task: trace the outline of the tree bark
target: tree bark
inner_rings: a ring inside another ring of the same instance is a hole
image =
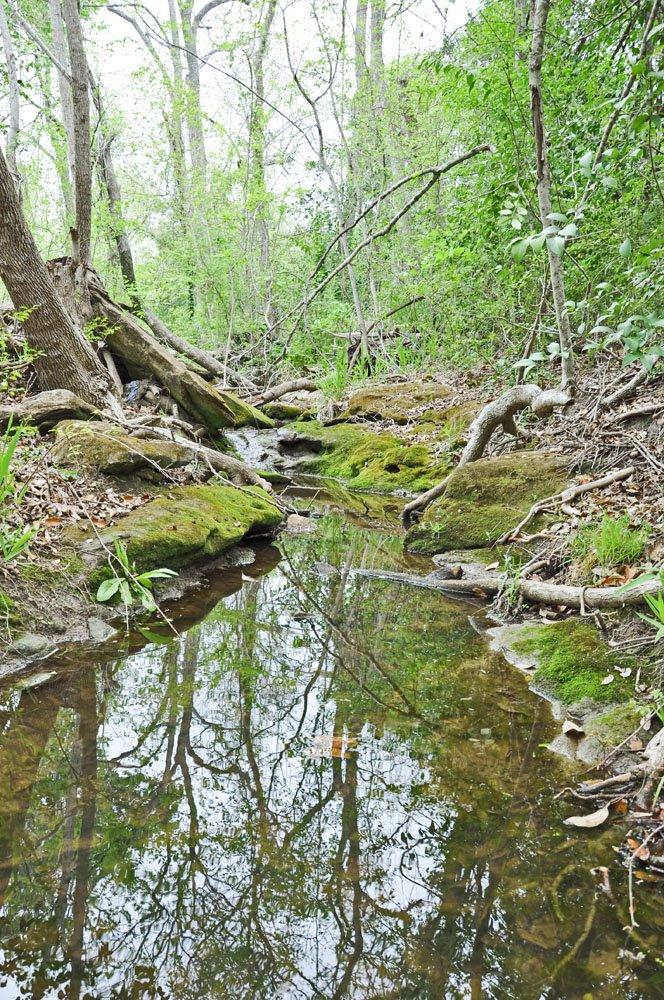
[[[60,100],[62,121],[66,144],[67,176],[67,184],[63,186],[63,194],[66,188],[65,204],[68,214],[74,217],[74,209],[72,197],[72,186],[75,172],[74,135],[74,114],[71,89],[69,81],[60,68],[56,67]],[[49,0],[49,10],[53,50],[60,64],[69,68],[69,63],[63,17],[62,12],[61,0]]]
[[[543,113],[542,94],[542,69],[547,21],[551,0],[534,0],[531,52],[529,66],[529,79],[532,121],[535,139],[537,190],[542,230],[550,225],[552,208],[551,193],[551,178]],[[563,262],[560,254],[553,251],[551,239],[546,239],[549,263],[551,284],[557,323],[562,360],[562,388],[574,392],[575,371],[570,320],[567,311]]]
[[[92,169],[90,143],[89,71],[85,51],[77,0],[63,0],[62,8],[66,30],[71,76],[71,88],[74,123],[74,183],[76,230],[73,235],[73,259],[84,268],[91,264],[92,214]]]
[[[0,151],[0,275],[8,291],[15,309],[23,314],[21,320],[27,343],[37,354],[34,363],[41,390],[69,389],[86,402],[100,408],[109,407],[115,414],[121,411],[113,392],[108,373],[81,332],[73,324],[57,294],[47,268],[40,255],[19,203],[15,185],[3,154]]]

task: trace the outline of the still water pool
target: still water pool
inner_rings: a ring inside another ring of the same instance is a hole
[[[251,567],[224,570],[173,613],[182,636],[157,644],[133,634],[99,654],[49,660],[54,676],[34,688],[3,687],[0,698],[0,998],[156,998],[430,1000],[453,998],[663,998],[661,895],[645,886],[638,889],[639,941],[626,935],[626,881],[613,853],[625,830],[575,831],[561,825],[570,808],[552,797],[574,774],[544,746],[556,731],[548,706],[529,691],[522,676],[486,647],[472,606],[395,583],[353,576],[353,567],[405,567],[396,527],[356,512],[353,520],[329,513],[317,521],[318,531],[260,547]],[[604,890],[595,866],[609,867],[611,895]]]

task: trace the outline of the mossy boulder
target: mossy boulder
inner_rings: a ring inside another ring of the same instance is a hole
[[[118,520],[114,525],[100,530],[93,536],[78,542],[77,549],[91,571],[91,583],[96,584],[107,575],[105,564],[108,548],[112,551],[115,541],[123,541],[130,559],[140,571],[162,567],[175,569],[215,556],[248,536],[271,532],[282,522],[283,514],[266,492],[256,487],[241,489],[226,485],[208,484],[173,488],[163,495]]]
[[[493,458],[481,459],[456,469],[452,474],[444,494],[427,509],[421,522],[410,529],[404,545],[411,551],[428,555],[458,549],[482,548],[495,541],[517,524],[535,502],[563,489],[568,477],[566,461],[560,456],[545,452],[521,452]]]
[[[593,624],[579,619],[569,619],[546,625],[524,626],[521,638],[511,644],[517,653],[532,653],[537,665],[533,678],[533,685],[545,695],[561,702],[566,706],[585,707],[628,702],[633,692],[633,681],[622,677],[618,670],[631,665],[631,659],[614,651],[603,641]],[[608,676],[614,677],[610,683],[603,683]]]
[[[118,426],[105,422],[89,423],[85,421],[67,420],[58,424],[54,431],[56,440],[51,455],[54,462],[59,465],[91,468],[108,475],[125,475],[151,468],[167,469],[187,465],[191,459],[191,453],[187,448],[174,442],[157,440],[153,441],[134,438],[124,433]]]
[[[280,452],[291,459],[301,470],[343,480],[347,485],[357,489],[384,491],[402,489],[416,492],[429,488],[446,475],[449,469],[447,455],[436,456],[427,444],[410,444],[387,432],[379,433],[351,424],[323,425],[316,421],[300,422],[290,425],[287,435],[281,437],[279,443]]]
[[[306,419],[310,412],[306,407],[278,400],[267,404],[262,408],[262,412],[272,420],[285,422]]]
[[[374,386],[360,390],[350,397],[345,414],[368,420],[391,420],[398,424],[405,424],[412,420],[415,412],[436,401],[448,399],[451,394],[450,389],[437,383],[408,382]]]

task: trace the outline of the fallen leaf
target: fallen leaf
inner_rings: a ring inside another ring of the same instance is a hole
[[[645,861],[650,858],[650,851],[647,846],[642,845],[641,843],[633,838],[628,837],[626,840],[627,844],[632,852],[633,856],[639,860]]]
[[[629,677],[632,673],[632,669],[628,667],[624,668],[616,667],[616,671],[624,678]]]
[[[613,682],[614,681],[614,677],[611,673],[602,679],[601,682],[602,685],[607,685]]]
[[[563,724],[562,730],[563,734],[573,736],[580,736],[584,735],[584,730],[574,722],[570,720],[566,720]]]
[[[500,562],[499,561],[495,561],[485,567],[487,571],[492,570],[499,568],[500,564]]]
[[[629,746],[630,750],[636,752],[643,750],[644,745],[642,740],[637,737],[633,737],[630,741]]]
[[[609,810],[606,805],[595,812],[585,815],[569,817],[563,821],[565,825],[575,826],[581,828],[592,828],[597,827],[604,823],[609,817]]]

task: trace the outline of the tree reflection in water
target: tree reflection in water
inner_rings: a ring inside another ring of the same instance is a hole
[[[616,996],[621,977],[632,973],[619,963],[624,912],[600,893],[591,933],[568,963],[597,890],[589,867],[609,863],[612,831],[581,838],[564,829],[550,792],[563,767],[539,746],[551,733],[548,708],[529,693],[519,675],[487,650],[468,622],[468,609],[430,593],[351,575],[351,565],[395,565],[398,549],[386,539],[328,517],[317,537],[286,539],[280,567],[258,580],[246,580],[235,570],[219,587],[227,596],[178,641],[146,648],[121,660],[85,664],[35,689],[4,691],[0,742],[0,894],[2,905],[0,972],[2,997],[356,998],[549,997]],[[657,968],[645,964],[622,996],[660,996]],[[640,909],[643,942],[653,945],[646,899]]]

